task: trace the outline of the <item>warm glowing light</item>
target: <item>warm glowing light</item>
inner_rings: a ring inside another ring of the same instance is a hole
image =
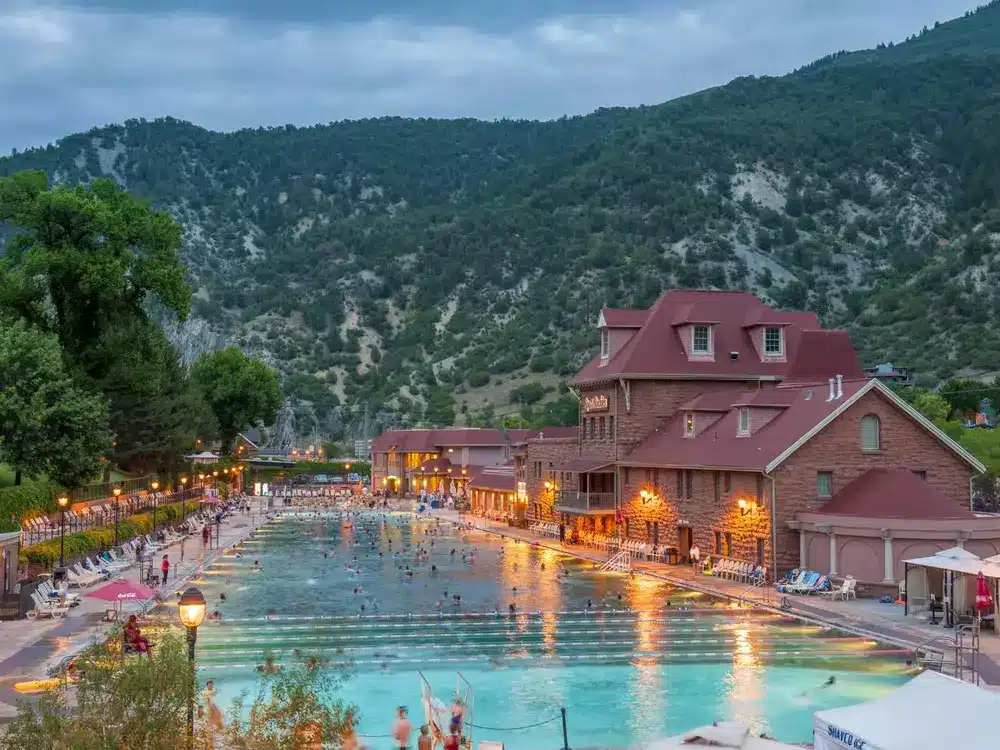
[[[748,505],[747,500],[741,497],[738,501],[738,506],[742,509],[746,509]]]
[[[205,478],[205,474],[200,472],[198,476],[199,480],[204,480]]]
[[[544,486],[546,490],[551,490],[553,485],[551,481],[544,481]]]
[[[112,492],[113,496],[117,499],[122,493],[121,487],[117,487],[117,486],[112,489]]]
[[[150,485],[151,489],[155,492],[159,489],[160,484],[157,480],[153,480]]]
[[[60,508],[64,509],[68,506],[69,502],[69,498],[64,495],[57,498],[57,502]]]
[[[185,627],[196,628],[201,624],[205,616],[206,606],[205,598],[200,590],[194,587],[190,587],[181,596],[178,602],[178,613],[180,621]]]
[[[180,477],[180,479],[182,486],[187,484],[188,478],[185,476]]]
[[[213,470],[212,474],[214,478],[218,476],[218,470]]]
[[[650,496],[649,492],[646,490],[642,490],[640,493],[640,497],[644,500],[648,500]]]
[[[350,470],[351,466],[351,464],[350,463],[346,463],[345,466],[345,470]]]

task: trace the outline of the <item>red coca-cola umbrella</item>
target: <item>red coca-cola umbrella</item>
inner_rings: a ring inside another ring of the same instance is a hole
[[[151,599],[157,594],[155,590],[133,581],[126,579],[116,579],[86,594],[87,597],[116,602],[122,602],[131,600],[144,601]]]
[[[977,575],[977,587],[975,603],[977,612],[981,614],[984,612],[992,609],[994,605],[993,597],[983,573],[980,571]]]

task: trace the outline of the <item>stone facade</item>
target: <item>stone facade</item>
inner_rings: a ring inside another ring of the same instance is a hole
[[[517,460],[518,481],[525,482],[527,498],[526,518],[530,521],[543,520],[549,521],[554,520],[555,486],[546,489],[545,482],[554,483],[553,474],[556,466],[580,458],[580,442],[572,438],[556,438],[554,439],[535,439],[527,441],[520,451]],[[576,483],[578,475],[573,474],[566,478],[572,485],[563,485],[562,489],[578,489]]]
[[[623,466],[620,470],[622,507],[629,537],[652,542],[655,533],[657,543],[676,546],[685,557],[691,543],[697,544],[703,555],[724,555],[757,562],[759,556],[762,564],[771,565],[771,527],[770,488],[761,475],[749,472],[723,472],[688,470],[642,469]],[[639,494],[645,490],[655,496],[644,501]],[[690,537],[680,529],[690,529]],[[746,507],[740,508],[740,500],[744,500]]]
[[[832,495],[872,468],[897,468],[926,473],[926,480],[950,501],[967,509],[971,507],[970,481],[976,470],[876,390],[865,395],[778,467],[774,473],[777,519],[777,564],[780,572],[799,565],[799,534],[788,527],[788,522],[794,520],[797,513],[817,510],[828,498],[818,497],[817,476],[820,471],[832,474]],[[861,418],[870,414],[878,416],[880,426],[880,450],[867,453],[861,449]]]

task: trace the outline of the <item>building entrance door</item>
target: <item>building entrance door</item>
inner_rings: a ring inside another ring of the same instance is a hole
[[[692,529],[688,526],[680,526],[678,529],[678,553],[680,561],[683,563],[689,562],[689,555],[692,544]]]

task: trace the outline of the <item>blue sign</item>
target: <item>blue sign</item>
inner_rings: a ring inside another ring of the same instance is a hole
[[[855,750],[864,750],[866,743],[862,738],[856,736],[852,733],[834,726],[830,724],[828,731],[829,736],[844,745]]]

